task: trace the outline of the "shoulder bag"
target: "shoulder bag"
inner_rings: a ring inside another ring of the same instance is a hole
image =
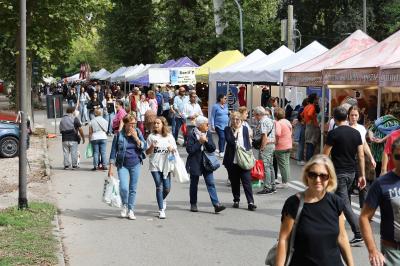
[[[294,253],[294,244],[297,226],[300,217],[304,204],[304,191],[298,194],[300,194],[300,201],[296,216],[296,218],[293,225],[289,243],[285,262],[285,266],[287,266],[290,264],[292,257]],[[276,265],[277,243],[268,251],[267,256],[265,261],[265,265],[269,265],[272,266]]]
[[[239,166],[241,168],[245,170],[251,170],[254,166],[256,161],[253,152],[251,148],[248,152],[245,148],[238,144],[238,140],[236,139],[239,137],[236,137],[235,140],[236,145],[236,149],[235,154],[237,159],[237,163]]]

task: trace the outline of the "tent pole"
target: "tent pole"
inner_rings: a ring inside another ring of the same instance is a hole
[[[282,104],[282,108],[285,108],[285,99],[286,95],[285,90],[285,86],[283,86],[283,83],[280,83],[280,85],[282,88],[282,101],[281,99]]]
[[[329,87],[328,89],[329,95],[329,105],[328,114],[329,120],[332,116],[332,105],[331,107],[332,99],[332,91]]]
[[[250,120],[250,125],[253,125],[252,113],[253,107],[253,84],[255,83],[251,82],[250,93],[250,116],[249,114]]]
[[[381,107],[382,95],[382,91],[383,89],[380,85],[378,88],[378,96],[377,111],[377,117],[379,118],[381,115],[381,111],[382,105]]]
[[[322,113],[321,120],[321,124],[320,129],[321,133],[320,138],[320,153],[324,152],[323,151],[324,143],[323,137],[324,139],[324,135],[325,117],[325,107],[326,101],[325,97],[326,93],[326,85],[323,85],[322,88],[322,105],[320,109]]]

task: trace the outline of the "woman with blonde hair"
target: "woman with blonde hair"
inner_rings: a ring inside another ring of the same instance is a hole
[[[164,168],[165,161],[168,160],[171,153],[175,152],[177,148],[174,138],[170,132],[167,121],[164,117],[157,117],[154,122],[153,128],[152,132],[147,139],[147,147],[146,154],[149,155],[150,164],[149,165],[149,169],[153,177],[156,187],[156,197],[159,209],[159,219],[165,219],[166,217],[165,211],[166,207],[166,198],[170,191],[171,183],[171,178],[169,174],[166,177],[163,172]]]
[[[149,107],[157,114],[158,106],[157,99],[156,101],[156,96],[153,90],[150,90],[147,92],[148,98]]]
[[[250,139],[251,138],[253,137],[253,133],[252,129],[247,121],[248,120],[248,116],[249,114],[248,110],[246,106],[242,106],[238,108],[238,112],[240,113],[243,126],[246,126],[249,132]]]
[[[293,253],[289,265],[319,265],[330,266],[343,265],[342,256],[346,265],[354,265],[350,246],[346,231],[343,211],[344,209],[344,203],[338,196],[333,193],[337,186],[337,179],[333,164],[329,157],[325,155],[320,154],[312,157],[304,167],[302,175],[302,181],[307,188],[300,197],[303,197],[304,203],[301,213],[296,225],[296,233],[294,238]],[[286,200],[282,210],[281,226],[279,235],[275,265],[280,266],[287,265],[286,259],[289,247],[289,241],[300,203],[299,195],[293,195]],[[315,241],[318,239],[324,240],[322,241]]]

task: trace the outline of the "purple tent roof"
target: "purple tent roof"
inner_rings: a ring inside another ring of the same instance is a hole
[[[191,60],[191,59],[187,57],[184,57],[180,58],[175,62],[176,63],[168,67],[198,67],[198,65]]]
[[[167,61],[159,67],[164,68],[165,68],[169,67],[177,62],[173,59]]]
[[[149,74],[145,75],[133,81],[130,81],[130,84],[141,85],[145,86],[149,86],[149,75],[147,75]]]

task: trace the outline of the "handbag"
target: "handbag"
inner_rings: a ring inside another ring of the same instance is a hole
[[[215,153],[216,152],[209,152],[203,151],[202,154],[202,161],[204,169],[208,172],[213,172],[219,168],[220,167],[220,163]]]
[[[245,170],[249,170],[253,168],[255,164],[256,161],[252,150],[247,151],[245,148],[240,145],[236,144],[236,149],[237,163],[239,166],[241,168]]]
[[[93,157],[93,147],[91,142],[90,141],[87,145],[85,153],[85,159],[88,159]]]
[[[180,183],[185,183],[190,181],[189,175],[188,175],[185,164],[177,152],[174,155],[175,163],[174,168],[172,174],[175,179],[176,180]]]
[[[285,262],[285,266],[287,266],[290,264],[294,251],[294,244],[297,226],[304,204],[304,191],[298,194],[300,194],[300,201],[295,220],[293,225],[289,243],[289,248],[288,248]],[[266,265],[274,266],[276,264],[277,244],[277,242],[268,252],[266,257],[265,264]]]
[[[264,165],[263,160],[256,160],[254,167],[251,170],[251,174],[252,180],[263,180],[264,178]]]

